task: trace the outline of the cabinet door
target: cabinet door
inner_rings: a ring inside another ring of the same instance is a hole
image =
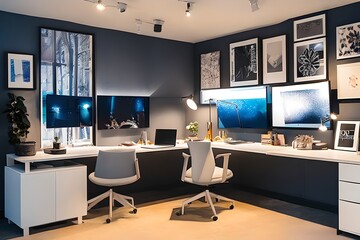
[[[359,235],[360,233],[360,204],[353,203],[339,200],[339,228],[340,230]]]
[[[70,168],[56,171],[56,221],[87,215],[87,185],[86,166],[85,166]]]
[[[52,172],[40,172],[24,174],[21,174],[21,227],[28,227],[45,224],[51,222],[55,221],[55,172],[51,171]]]

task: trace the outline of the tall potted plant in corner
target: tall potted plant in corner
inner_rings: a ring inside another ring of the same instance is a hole
[[[16,96],[12,93],[8,93],[9,101],[6,105],[7,109],[2,113],[6,113],[9,123],[9,132],[8,130],[9,143],[15,146],[15,154],[21,156],[32,156],[36,154],[35,149],[35,141],[26,141],[30,126],[31,126],[30,122],[28,118],[29,114],[27,113],[27,109],[24,103],[25,99],[20,96]]]

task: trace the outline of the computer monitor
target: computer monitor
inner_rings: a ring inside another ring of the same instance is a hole
[[[176,138],[177,130],[175,129],[156,129],[155,136],[155,145],[170,145],[175,146],[176,144]]]

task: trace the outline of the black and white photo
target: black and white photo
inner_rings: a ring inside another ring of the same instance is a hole
[[[217,51],[205,54],[201,54],[201,89],[221,88],[220,87],[220,51]]]
[[[359,57],[360,55],[360,22],[351,24],[348,25],[340,26],[336,28],[337,40],[336,39],[337,51],[337,59],[344,59],[348,58]]]
[[[306,40],[314,38],[322,37],[326,35],[326,31],[325,14],[320,15],[312,17],[295,21],[294,22],[294,42]]]
[[[286,35],[282,35],[277,37],[265,39],[263,41],[263,84],[280,83],[286,82]]]

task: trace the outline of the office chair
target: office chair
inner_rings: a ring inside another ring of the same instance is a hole
[[[112,187],[130,184],[136,181],[140,178],[140,173],[139,168],[138,161],[136,157],[135,150],[128,150],[124,151],[114,150],[110,150],[104,151],[100,150],[98,155],[94,172],[89,175],[89,180],[95,184],[102,186],[105,186],[110,188],[108,191],[98,196],[88,200],[88,210],[89,210],[105,198],[109,197],[109,216],[106,220],[107,223],[110,223],[112,218],[112,209],[114,205],[114,200],[115,200],[124,206],[127,206],[133,209],[130,213],[136,214],[137,210],[134,205],[134,201],[132,197],[123,195],[113,192]]]
[[[219,154],[214,158],[210,142],[188,142],[188,146],[190,151],[190,155],[183,153],[184,163],[182,173],[181,180],[189,183],[207,187],[214,184],[223,183],[227,180],[231,178],[233,175],[232,171],[228,169],[228,164],[230,153]],[[227,201],[231,202],[230,209],[234,208],[233,200],[213,193],[207,189],[193,197],[188,199],[183,202],[181,212],[180,211],[176,213],[179,216],[184,214],[184,210],[185,206],[198,199],[205,197],[205,201],[208,203],[211,208],[213,213],[212,220],[215,221],[218,219],[212,199],[219,200]],[[223,167],[217,167],[214,160],[221,157],[223,158]],[[191,167],[187,170],[189,158],[191,158]]]

